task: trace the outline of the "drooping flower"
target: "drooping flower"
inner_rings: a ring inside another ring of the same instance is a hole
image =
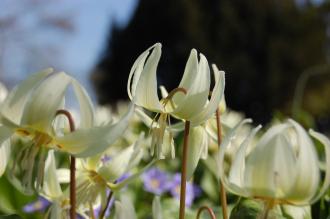
[[[242,122],[233,129],[224,140],[222,146],[219,159],[219,174],[222,182],[228,191],[240,196],[261,199],[273,206],[277,204],[300,205],[308,205],[316,201],[322,196],[329,186],[330,182],[330,140],[321,134],[312,130],[308,133],[324,146],[326,167],[324,181],[321,183],[319,160],[314,143],[305,130],[295,121],[290,119],[286,122],[272,126],[255,144],[251,144],[253,139],[260,127],[255,128],[246,138],[240,146],[229,168],[222,168],[224,165],[224,156],[227,149],[231,147],[231,143],[235,137],[235,133],[245,121]]]
[[[129,119],[133,112],[133,107],[131,107],[127,114],[117,124],[106,124],[102,126],[95,126],[93,107],[91,101],[84,88],[73,78],[63,72],[53,73],[53,69],[47,69],[33,75],[12,90],[2,105],[1,110],[1,123],[4,125],[0,127],[0,143],[4,142],[12,137],[18,137],[21,139],[18,146],[12,142],[10,148],[15,156],[11,173],[18,175],[22,175],[22,184],[27,192],[31,192],[31,188],[35,186],[38,188],[42,181],[45,157],[49,149],[54,149],[72,154],[78,157],[85,157],[97,154],[103,151],[120,136],[127,126]],[[65,107],[64,102],[65,95],[67,90],[70,85],[72,86],[80,107],[80,124],[74,132],[58,134],[56,130],[66,127],[55,127],[54,121],[57,111]],[[37,184],[33,183],[35,178],[37,178]]]
[[[169,175],[165,172],[155,167],[148,170],[144,173],[143,172],[142,178],[144,185],[144,189],[149,192],[153,193],[157,195],[160,195],[168,191],[169,187]]]
[[[219,105],[224,89],[224,72],[220,71],[213,64],[213,68],[215,79],[215,85],[212,91],[212,94],[209,100],[210,86],[210,71],[208,63],[204,55],[200,54],[200,60],[198,60],[198,55],[196,50],[192,50],[188,59],[182,79],[177,88],[170,92],[166,97],[159,99],[157,89],[157,82],[156,75],[157,67],[161,54],[161,44],[158,43],[148,49],[137,58],[131,70],[128,81],[127,89],[129,97],[135,104],[148,110],[157,113],[158,117],[157,121],[149,117],[140,110],[136,110],[142,118],[152,129],[152,149],[158,158],[163,158],[167,156],[173,157],[174,155],[172,134],[168,125],[171,116],[186,121],[190,121],[193,126],[199,125],[211,117]]]

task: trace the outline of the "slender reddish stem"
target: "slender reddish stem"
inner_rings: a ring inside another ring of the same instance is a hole
[[[185,124],[184,138],[183,147],[183,154],[181,172],[181,178],[180,197],[180,206],[179,219],[184,219],[185,217],[185,209],[186,191],[186,184],[187,166],[188,147],[189,132],[190,126],[190,121],[186,121]]]
[[[220,199],[222,210],[223,215],[223,219],[227,219],[228,218],[227,207],[227,202],[226,193],[225,189],[223,185],[220,180]],[[219,150],[221,150],[220,146],[222,141],[222,133],[220,117],[220,112],[218,108],[216,111],[217,133],[218,141]],[[219,167],[222,168],[224,167]]]
[[[200,219],[199,218],[203,210],[206,210],[209,214],[211,218],[212,219],[216,219],[216,217],[213,211],[210,207],[206,206],[203,206],[198,209],[198,210],[196,219]]]
[[[102,219],[103,219],[104,215],[105,216],[107,208],[109,207],[110,202],[113,195],[113,193],[111,190],[110,193],[109,193],[105,207],[102,211],[99,218]]]
[[[70,219],[76,219],[76,189],[75,191],[76,185],[75,173],[76,167],[75,169],[76,163],[75,157],[71,155],[70,158]],[[56,112],[56,115],[63,115],[67,117],[69,123],[70,131],[71,132],[75,131],[75,126],[73,118],[71,114],[67,110],[61,109]]]

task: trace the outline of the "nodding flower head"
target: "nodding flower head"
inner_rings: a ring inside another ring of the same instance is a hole
[[[53,149],[69,153],[79,157],[84,157],[93,155],[102,152],[119,137],[126,128],[130,117],[133,113],[133,104],[130,108],[128,112],[120,121],[115,124],[105,124],[102,126],[94,126],[94,110],[90,98],[85,90],[74,78],[63,72],[54,73],[52,69],[48,69],[34,74],[12,90],[4,101],[1,108],[0,113],[1,130],[0,143],[10,141],[13,136],[21,141],[12,141],[8,147],[13,151],[12,155],[15,155],[11,173],[18,176],[22,177],[21,181],[25,192],[32,192],[32,188],[39,187],[43,180],[43,176],[45,163],[45,158],[48,150]],[[76,129],[69,133],[66,132],[59,134],[58,130],[64,130],[68,128],[67,122],[58,122],[63,120],[63,118],[55,119],[57,113],[65,111],[64,99],[69,86],[72,86],[75,95],[80,107],[80,124]],[[5,168],[6,162],[1,163],[1,169]]]
[[[192,126],[198,125],[204,122],[211,117],[218,107],[223,95],[225,82],[223,71],[219,71],[215,65],[212,66],[214,74],[215,82],[211,97],[209,99],[211,78],[209,66],[207,60],[203,54],[199,54],[199,59],[196,49],[192,50],[186,64],[182,79],[177,88],[168,93],[164,87],[161,90],[164,98],[158,98],[157,85],[157,78],[156,73],[161,54],[161,44],[157,43],[149,48],[138,57],[131,69],[128,80],[127,88],[128,94],[133,103],[159,115],[158,120],[155,122],[140,110],[139,114],[145,122],[152,127],[153,137],[153,146],[157,152],[156,157],[163,158],[167,155],[166,152],[173,157],[172,134],[166,132],[171,132],[169,125],[169,115],[177,119],[191,122]]]
[[[307,133],[298,123],[290,119],[286,122],[272,126],[258,141],[252,141],[260,127],[255,128],[246,138],[241,144],[237,151],[229,168],[224,168],[224,159],[226,151],[231,147],[231,143],[235,138],[235,134],[244,121],[235,127],[224,139],[220,153],[219,166],[219,174],[221,179],[227,190],[241,196],[254,198],[263,200],[268,203],[277,204],[304,205],[308,205],[318,200],[324,193],[327,189],[330,183],[330,142],[328,138],[323,135],[312,130],[308,133],[323,145],[325,149],[325,160],[326,166],[324,180],[321,184],[321,171],[319,167],[319,160],[315,145]]]

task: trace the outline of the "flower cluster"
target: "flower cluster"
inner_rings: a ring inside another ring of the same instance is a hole
[[[311,129],[307,131],[298,122],[291,119],[271,124],[265,132],[260,126],[253,127],[252,120],[227,109],[224,97],[225,73],[212,64],[213,77],[206,57],[194,49],[190,53],[181,80],[176,88],[170,91],[157,82],[157,68],[161,55],[161,44],[156,43],[140,55],[134,63],[128,76],[127,89],[130,103],[117,105],[118,114],[105,108],[94,106],[88,94],[78,81],[66,73],[47,69],[32,75],[8,93],[0,84],[0,177],[6,178],[6,182],[26,196],[37,195],[38,199],[34,202],[22,204],[16,213],[41,211],[45,218],[100,218],[135,219],[139,214],[146,218],[177,218],[184,219],[186,215],[200,215],[205,208],[213,218],[215,218],[212,208],[219,212],[215,203],[212,207],[194,205],[194,199],[199,196],[203,197],[202,203],[221,200],[221,214],[223,218],[246,218],[252,211],[256,218],[311,218],[310,206],[324,197],[330,186],[330,141],[328,137]],[[75,98],[79,106],[74,112],[68,108],[65,100],[69,89],[73,90]],[[149,200],[150,192],[154,196],[150,210],[136,212],[135,206],[145,209],[147,207],[139,202]],[[13,213],[0,204],[0,213]],[[144,191],[149,193],[144,200],[140,196]],[[164,171],[154,166],[156,162],[161,164]],[[143,180],[143,189],[139,189],[139,179]],[[231,198],[227,206],[226,191]],[[203,191],[199,187],[194,183],[199,183]],[[211,171],[204,171],[205,166]],[[235,197],[240,198],[236,203]],[[168,208],[176,209],[171,212]]]

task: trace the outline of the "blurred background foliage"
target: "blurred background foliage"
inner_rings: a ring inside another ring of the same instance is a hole
[[[252,117],[256,123],[267,123],[272,117],[273,113],[278,111],[285,115],[291,115],[292,104],[296,85],[303,72],[321,65],[327,65],[329,60],[330,19],[329,15],[330,3],[325,1],[315,4],[309,1],[279,0],[254,0],[250,1],[228,0],[170,0],[166,1],[156,0],[152,1],[140,0],[131,20],[125,28],[113,26],[107,48],[97,68],[92,76],[99,102],[104,104],[127,98],[125,87],[128,74],[133,62],[140,53],[156,42],[161,42],[163,46],[163,55],[158,69],[160,82],[170,88],[176,87],[181,77],[190,49],[194,48],[206,55],[210,63],[215,63],[226,72],[226,88],[225,92],[228,105],[235,110],[244,111],[248,117]],[[316,118],[317,124],[325,129],[329,129],[330,99],[330,72],[327,68],[324,74],[312,75],[307,81],[299,108]]]

